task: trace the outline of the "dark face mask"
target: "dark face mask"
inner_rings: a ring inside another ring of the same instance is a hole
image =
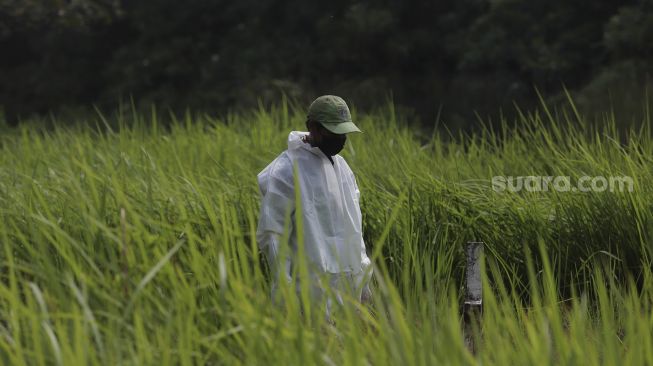
[[[346,135],[343,134],[341,135],[326,136],[322,135],[320,144],[318,146],[326,156],[333,156],[339,153],[343,148],[346,141]]]

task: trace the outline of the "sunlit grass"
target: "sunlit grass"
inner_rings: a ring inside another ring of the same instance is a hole
[[[422,134],[399,120],[392,110],[354,117],[365,133],[351,136],[343,153],[355,173],[361,189],[365,239],[375,267],[374,302],[363,306],[353,301],[334,315],[334,326],[285,285],[283,306],[270,302],[267,269],[254,241],[259,203],[256,176],[285,146],[289,130],[303,128],[303,113],[283,105],[222,120],[187,116],[164,129],[160,117],[116,114],[70,128],[6,130],[0,138],[0,242],[0,363],[13,365],[216,364],[548,364],[653,364],[652,337],[653,332],[651,266],[653,147],[648,120],[642,129],[619,134],[613,119],[599,129],[578,121],[578,116],[545,112],[522,116],[518,128],[484,129],[472,136],[450,137],[439,132]],[[634,177],[634,193],[493,192],[490,180],[493,175],[517,176],[538,175],[622,175]],[[464,346],[460,309],[465,241],[485,241],[484,310],[475,355]]]

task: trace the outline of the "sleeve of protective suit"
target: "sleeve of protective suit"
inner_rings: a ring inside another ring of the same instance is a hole
[[[273,274],[273,291],[280,279],[285,279],[287,283],[291,283],[290,264],[291,262],[289,257],[286,256],[285,263],[282,263],[282,259],[279,254],[280,246],[280,235],[272,232],[267,232],[262,235],[262,241],[267,245],[263,248],[270,270],[271,274]]]
[[[285,268],[278,263],[279,259],[280,242],[285,228],[290,231],[292,230],[292,215],[294,211],[294,187],[291,161],[286,154],[282,154],[265,168],[257,177],[262,197],[260,215],[256,234],[259,248],[265,253],[273,273]],[[285,223],[287,218],[289,222]]]
[[[366,253],[366,249],[365,245],[364,240],[361,239],[361,257],[363,262],[363,266],[369,265],[370,261]],[[353,177],[353,172],[349,171],[352,177],[352,181],[354,182],[354,187],[357,203],[359,207],[359,211],[360,209],[360,191],[354,176]],[[361,216],[362,218],[362,213]]]
[[[361,290],[361,301],[366,302],[370,301],[372,296],[369,284],[372,276],[373,270],[371,266],[371,262],[368,256],[367,257],[365,242],[361,236],[361,257],[362,261],[361,264],[362,272],[357,276],[356,280],[356,284]],[[357,201],[360,209],[360,191],[358,187],[354,176],[352,171],[352,179],[354,183],[354,187]]]
[[[362,262],[361,266],[362,270],[357,279],[356,280],[358,288],[362,288],[360,294],[362,302],[367,302],[371,300],[372,295],[371,290],[369,285],[373,274],[373,269],[371,265],[371,262],[366,253],[364,241],[361,239],[362,252],[361,254],[362,258]]]

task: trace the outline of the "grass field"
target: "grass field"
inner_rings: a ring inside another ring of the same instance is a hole
[[[75,127],[5,129],[0,136],[0,364],[14,365],[164,365],[279,364],[283,365],[556,364],[653,364],[653,276],[651,272],[651,241],[653,237],[653,146],[649,118],[640,129],[619,131],[611,117],[598,129],[574,115],[546,111],[523,115],[516,126],[456,136],[413,128],[397,118],[391,106],[373,114],[354,116],[364,133],[349,137],[343,154],[356,174],[360,188],[366,244],[375,267],[372,304],[346,306],[335,315],[335,327],[309,311],[300,313],[301,300],[287,294],[283,307],[270,303],[266,267],[255,242],[259,200],[255,175],[285,148],[288,131],[304,129],[303,111],[281,105],[219,120],[201,116],[182,118],[164,129],[158,116],[123,114],[80,123]],[[494,192],[490,178],[497,176],[630,176],[634,182],[634,192]],[[480,330],[475,330],[476,352],[467,350],[462,336],[460,307],[464,273],[464,244],[472,240],[485,241],[484,307]]]

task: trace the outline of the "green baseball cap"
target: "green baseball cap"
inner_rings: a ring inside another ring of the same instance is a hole
[[[351,115],[348,107],[345,101],[340,97],[332,95],[323,95],[314,100],[309,107],[308,115],[308,119],[318,122],[331,132],[337,134],[344,134],[354,132],[362,132],[352,121]]]

